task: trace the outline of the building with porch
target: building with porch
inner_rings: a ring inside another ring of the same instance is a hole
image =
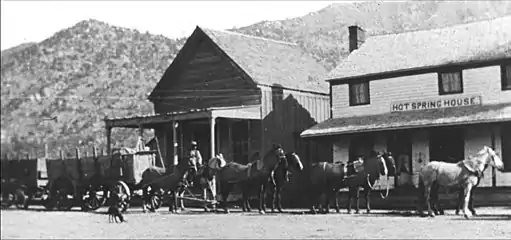
[[[324,80],[327,70],[296,44],[240,34],[226,31],[220,31],[197,27],[185,43],[148,98],[154,104],[154,114],[146,116],[135,116],[109,119],[105,120],[109,145],[112,128],[122,127],[129,128],[153,128],[163,157],[169,165],[186,154],[192,140],[197,141],[204,159],[208,159],[221,152],[227,160],[247,164],[256,153],[263,155],[276,143],[281,144],[285,150],[297,152],[305,164],[312,159],[332,159],[331,146],[302,139],[299,134],[304,130],[330,117],[328,85]]]
[[[476,153],[485,145],[492,147],[499,153],[505,163],[505,172],[500,172],[488,167],[479,187],[511,187],[511,16],[435,29],[376,36],[364,39],[364,30],[356,26],[350,26],[350,55],[328,75],[332,101],[332,118],[322,122],[302,132],[301,136],[307,139],[313,138],[324,139],[333,143],[333,161],[346,161],[357,156],[367,154],[370,149],[391,151],[404,165],[401,169],[404,173],[396,184],[418,186],[418,170],[429,161],[458,161]]]

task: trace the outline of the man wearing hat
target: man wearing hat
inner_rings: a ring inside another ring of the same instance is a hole
[[[197,168],[202,165],[202,157],[200,152],[198,149],[197,143],[196,141],[192,141],[191,144],[191,149],[189,152],[189,156],[191,161],[192,161],[196,168]],[[194,183],[192,182],[189,184],[193,186]]]

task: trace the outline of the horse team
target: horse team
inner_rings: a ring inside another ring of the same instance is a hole
[[[281,192],[283,187],[288,181],[291,174],[303,174],[304,167],[298,155],[293,152],[287,152],[279,145],[275,145],[262,158],[256,154],[248,165],[235,162],[226,162],[221,153],[217,155],[201,166],[197,166],[190,160],[183,159],[170,173],[165,173],[151,167],[143,173],[140,185],[151,182],[168,174],[167,180],[159,182],[157,187],[171,193],[171,203],[168,210],[176,213],[180,201],[183,209],[183,202],[178,196],[183,194],[188,182],[193,182],[195,187],[203,190],[203,196],[205,200],[208,190],[215,200],[217,191],[212,183],[215,179],[219,184],[220,202],[219,206],[228,214],[227,200],[233,189],[234,185],[238,185],[242,193],[242,211],[247,212],[251,211],[249,197],[254,191],[258,193],[259,199],[258,209],[261,214],[266,213],[266,204],[267,190],[270,190],[271,210],[282,212],[281,199]],[[310,164],[308,193],[311,213],[317,213],[316,206],[323,213],[329,213],[329,202],[341,188],[349,188],[347,212],[351,214],[352,198],[356,198],[355,212],[359,213],[359,189],[363,188],[367,213],[371,212],[370,201],[370,194],[376,182],[382,177],[388,177],[397,175],[395,161],[390,152],[373,152],[369,155],[360,157],[355,161],[344,163],[321,162]],[[418,210],[422,215],[422,204],[426,202],[429,216],[444,212],[438,204],[438,187],[456,187],[461,189],[460,196],[460,205],[463,199],[463,211],[466,218],[470,216],[472,190],[478,184],[481,174],[489,164],[500,170],[504,169],[502,161],[492,148],[485,146],[476,155],[455,163],[431,161],[420,170],[419,178],[420,198]],[[339,206],[335,200],[336,209],[339,213]],[[386,193],[382,198],[386,198],[388,194],[388,185]],[[206,202],[204,208],[208,211]]]

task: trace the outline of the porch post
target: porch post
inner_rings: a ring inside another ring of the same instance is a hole
[[[251,152],[252,154],[251,147],[251,119],[247,120],[247,148],[248,152],[247,157],[247,163],[251,161]]]
[[[106,138],[107,136],[106,143],[107,155],[110,156],[111,156],[111,134],[112,128],[110,127],[106,127]]]
[[[215,157],[215,152],[216,154],[215,147],[215,131],[216,117],[211,115],[210,120],[210,148],[211,158]],[[211,184],[211,189],[213,197],[217,196],[216,195],[216,178],[214,175],[213,178],[210,184]],[[203,199],[207,201],[207,189],[203,189]],[[205,159],[202,161],[207,161],[210,159]],[[209,164],[206,162],[202,164]],[[206,205],[205,209],[207,209],[207,203]]]
[[[173,164],[175,167],[178,163],[177,144],[178,146],[177,137],[177,132],[178,122],[176,121],[172,121],[172,146],[173,152],[172,150],[173,156]]]

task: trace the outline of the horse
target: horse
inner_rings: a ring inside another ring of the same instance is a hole
[[[269,185],[268,188],[272,194],[270,194],[271,212],[275,212],[275,207],[281,213],[283,212],[281,204],[281,193],[284,185],[290,181],[289,176],[293,174],[293,172],[299,173],[303,171],[303,165],[301,161],[299,156],[294,152],[289,152],[285,154],[285,161],[280,161],[277,166],[273,173],[268,180],[267,184]]]
[[[335,194],[343,185],[342,184],[345,179],[347,172],[347,165],[339,162],[333,163],[321,162],[311,164],[310,173],[310,186],[309,195],[310,209],[311,213],[316,214],[317,212],[314,205],[318,205],[320,209],[320,212],[329,213],[329,201]],[[324,206],[320,204],[320,198],[323,194],[326,200],[326,204],[325,202],[326,209],[323,208]]]
[[[383,152],[377,153],[373,150],[370,155],[364,159],[364,158],[359,157],[357,161],[348,164],[348,175],[344,183],[349,188],[347,210],[348,214],[351,214],[352,197],[356,197],[356,213],[359,214],[359,188],[362,187],[364,191],[366,206],[366,212],[370,213],[371,209],[370,204],[370,195],[376,181],[379,180],[380,176],[387,176],[387,180],[391,176],[395,176],[397,172],[395,165],[395,160],[390,152],[387,153]],[[385,199],[388,196],[389,190],[388,182],[387,185],[386,195],[379,194]],[[356,172],[356,167],[357,162],[364,167],[357,171]],[[337,210],[338,208],[337,201],[335,201]]]
[[[227,208],[227,199],[232,189],[234,184],[239,184],[242,191],[243,201],[243,211],[250,211],[250,207],[248,203],[248,194],[251,189],[257,189],[259,194],[259,214],[265,214],[266,210],[265,202],[267,184],[268,179],[279,163],[286,160],[285,152],[280,145],[275,145],[267,152],[262,159],[258,159],[246,165],[234,162],[230,162],[220,169],[217,174],[220,185],[220,191],[222,199],[220,204],[223,208],[225,213],[230,212]]]
[[[436,216],[437,215],[444,215],[444,210],[439,203],[439,194],[438,196],[439,185],[436,183],[434,183],[431,188],[430,201],[436,203],[432,205],[432,209]],[[476,184],[472,187],[472,191],[470,192],[470,196],[468,208],[474,217],[476,213],[476,212],[474,208],[473,196],[474,190],[479,184],[483,176],[483,172],[485,171],[488,166],[489,165],[485,165],[485,167],[482,172],[478,175],[478,179]],[[458,198],[456,203],[456,207],[455,214],[459,215],[460,211],[463,207],[464,200],[464,188],[460,186],[457,190],[458,194]]]
[[[170,192],[172,201],[169,205],[169,211],[174,213],[177,212],[177,193],[180,187],[184,184],[184,180],[191,171],[197,171],[191,159],[185,159],[187,158],[179,160],[177,165],[172,168],[166,168],[170,170],[167,170],[164,168],[153,166],[146,169],[142,174],[142,178],[140,182],[136,186],[137,189],[143,189],[143,202],[142,204],[143,212],[146,212],[146,206],[148,198],[148,189],[150,186],[153,192],[156,189],[163,189],[163,193],[167,193]]]
[[[464,203],[463,212],[466,219],[470,218],[470,215],[468,207],[471,194],[472,188],[477,185],[480,174],[488,164],[493,166],[502,172],[503,168],[503,163],[499,156],[495,152],[492,148],[485,146],[475,155],[457,163],[452,163],[437,161],[432,161],[421,168],[419,175],[419,188],[420,188],[418,213],[423,216],[422,205],[423,201],[425,201],[428,208],[428,214],[431,218],[435,216],[431,207],[431,200],[436,200],[435,198],[431,199],[432,186],[436,184],[439,186],[448,187],[462,187],[464,190]]]
[[[195,184],[191,188],[200,189],[203,195],[204,203],[203,209],[207,212],[209,211],[208,207],[207,198],[207,191],[211,192],[212,198],[216,200],[216,189],[214,189],[213,184],[214,179],[215,175],[221,168],[225,166],[226,162],[224,158],[222,152],[209,160],[207,165],[202,165],[197,167],[197,171],[191,171],[186,177],[187,182],[194,182]],[[182,186],[178,191],[178,196],[183,196],[185,191],[187,187]],[[179,200],[181,210],[185,210],[183,198]],[[191,187],[188,185],[188,189]]]

